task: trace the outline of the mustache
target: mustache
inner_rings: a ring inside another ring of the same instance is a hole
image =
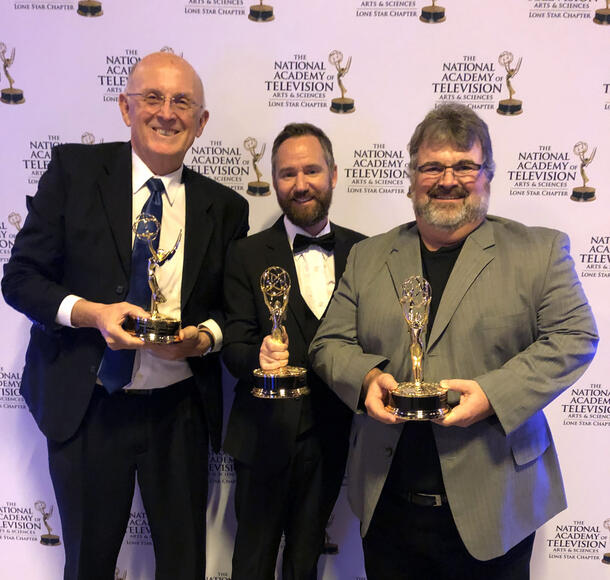
[[[439,184],[435,184],[426,194],[430,197],[446,196],[448,194],[465,198],[469,195],[468,191],[459,185],[456,185],[450,188],[447,188]]]

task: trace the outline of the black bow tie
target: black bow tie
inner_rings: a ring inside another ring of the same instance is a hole
[[[297,233],[293,242],[293,253],[297,253],[305,250],[312,245],[316,245],[327,251],[333,251],[335,244],[335,235],[334,231],[316,238],[305,236]]]

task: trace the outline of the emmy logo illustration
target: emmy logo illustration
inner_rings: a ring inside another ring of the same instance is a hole
[[[84,144],[88,145],[92,145],[96,143],[96,139],[94,135],[90,132],[86,131],[81,136],[81,143]],[[102,138],[99,142],[99,143],[103,143],[103,139]]]
[[[337,50],[333,50],[329,55],[329,62],[337,68],[337,79],[341,92],[341,98],[332,98],[331,106],[330,108],[333,113],[343,114],[352,113],[355,111],[354,100],[350,98],[346,98],[345,94],[347,91],[343,83],[343,78],[349,71],[351,64],[351,56],[349,57],[345,66],[342,66],[343,54]]]
[[[522,107],[522,101],[513,98],[515,91],[512,86],[511,80],[519,71],[522,62],[522,58],[519,59],[515,67],[511,66],[514,59],[513,54],[508,51],[504,51],[500,55],[498,60],[499,64],[505,67],[506,73],[506,83],[509,93],[509,98],[501,100],[497,109],[497,112],[502,115],[511,116],[519,115],[523,112]]]
[[[117,567],[116,566],[114,576],[114,580],[126,580],[127,576],[127,571],[121,572],[119,568]]]
[[[602,561],[605,565],[606,564],[610,565],[610,552],[606,553],[603,554]],[[610,518],[605,520],[603,524],[604,528],[608,530],[610,533]]]
[[[9,83],[9,88],[5,88],[1,89],[0,101],[6,104],[21,104],[25,102],[23,91],[20,89],[14,88],[14,80],[9,73],[8,70],[14,62],[15,56],[15,48],[12,49],[10,57],[6,55],[7,48],[4,43],[0,43],[0,59],[2,60],[3,68],[5,76]]]
[[[8,222],[18,231],[20,231],[21,227],[21,223],[22,219],[20,214],[16,212],[11,212],[8,216]]]
[[[244,148],[249,151],[252,156],[252,165],[257,177],[256,181],[249,182],[248,184],[247,193],[254,196],[266,196],[270,194],[270,190],[269,183],[262,181],[262,174],[258,167],[258,163],[264,154],[265,150],[265,144],[263,143],[259,152],[257,154],[256,149],[258,145],[256,138],[249,137],[244,140]]]
[[[60,541],[59,536],[52,533],[52,529],[48,522],[53,513],[53,507],[52,505],[47,513],[47,507],[45,501],[39,500],[34,503],[34,508],[42,514],[43,522],[48,532],[47,534],[43,534],[40,539],[40,543],[44,545],[51,546],[56,546],[60,545]]]
[[[583,182],[582,186],[573,188],[570,199],[579,202],[584,202],[593,201],[596,199],[595,192],[596,192],[595,188],[587,186],[589,179],[584,169],[594,160],[597,148],[596,146],[587,158],[588,144],[580,140],[573,148],[574,153],[580,157],[580,172]]]
[[[263,0],[260,0],[260,4],[250,6],[248,18],[249,20],[257,22],[269,22],[274,20],[273,6],[263,4]]]
[[[420,17],[420,21],[427,23],[440,23],[446,21],[445,12],[445,8],[440,6],[436,6],[436,0],[432,0],[432,5],[426,6],[422,8]]]
[[[82,16],[87,17],[98,17],[103,15],[102,3],[96,0],[79,0],[78,5],[77,13]]]
[[[595,11],[595,15],[593,19],[594,23],[601,25],[610,25],[610,0],[606,0],[606,8],[598,9]]]

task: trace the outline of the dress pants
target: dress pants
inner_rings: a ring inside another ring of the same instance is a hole
[[[295,445],[295,450],[288,465],[278,472],[266,471],[235,461],[237,483],[235,493],[235,503],[238,525],[233,556],[232,580],[273,580],[282,533],[285,537],[282,565],[282,580],[315,580],[317,576],[317,563],[324,544],[326,527],[340,489],[343,478],[347,447],[340,445],[338,455],[336,443],[325,442],[312,430],[300,436]]]
[[[363,542],[366,574],[369,580],[528,580],[530,562],[534,539],[534,532],[503,555],[488,561],[477,560],[469,554],[459,535],[448,505],[433,507],[414,505],[384,489]]]
[[[165,388],[153,390],[145,394],[128,394],[122,391],[110,395],[101,387],[97,385],[83,422],[74,436],[65,442],[48,441],[50,471],[60,514],[66,558],[63,580],[114,580],[116,562],[129,519],[135,484],[137,478],[148,519],[155,554],[156,580],[203,580],[205,572],[205,512],[207,500],[207,470],[208,436],[201,399],[194,380],[190,378]]]

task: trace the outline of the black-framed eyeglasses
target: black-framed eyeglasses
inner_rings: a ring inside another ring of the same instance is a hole
[[[124,93],[130,97],[137,97],[140,103],[148,109],[152,111],[155,111],[163,107],[166,101],[169,101],[170,109],[176,110],[181,112],[185,112],[195,110],[201,108],[202,104],[197,103],[185,95],[180,94],[170,97],[157,92],[151,91],[150,92]]]
[[[454,175],[461,178],[472,177],[477,177],[481,170],[485,168],[485,164],[479,164],[468,161],[461,161],[451,165],[446,165],[436,162],[425,163],[417,167],[416,170],[421,174],[427,178],[441,178],[445,173],[447,169],[451,169]]]

